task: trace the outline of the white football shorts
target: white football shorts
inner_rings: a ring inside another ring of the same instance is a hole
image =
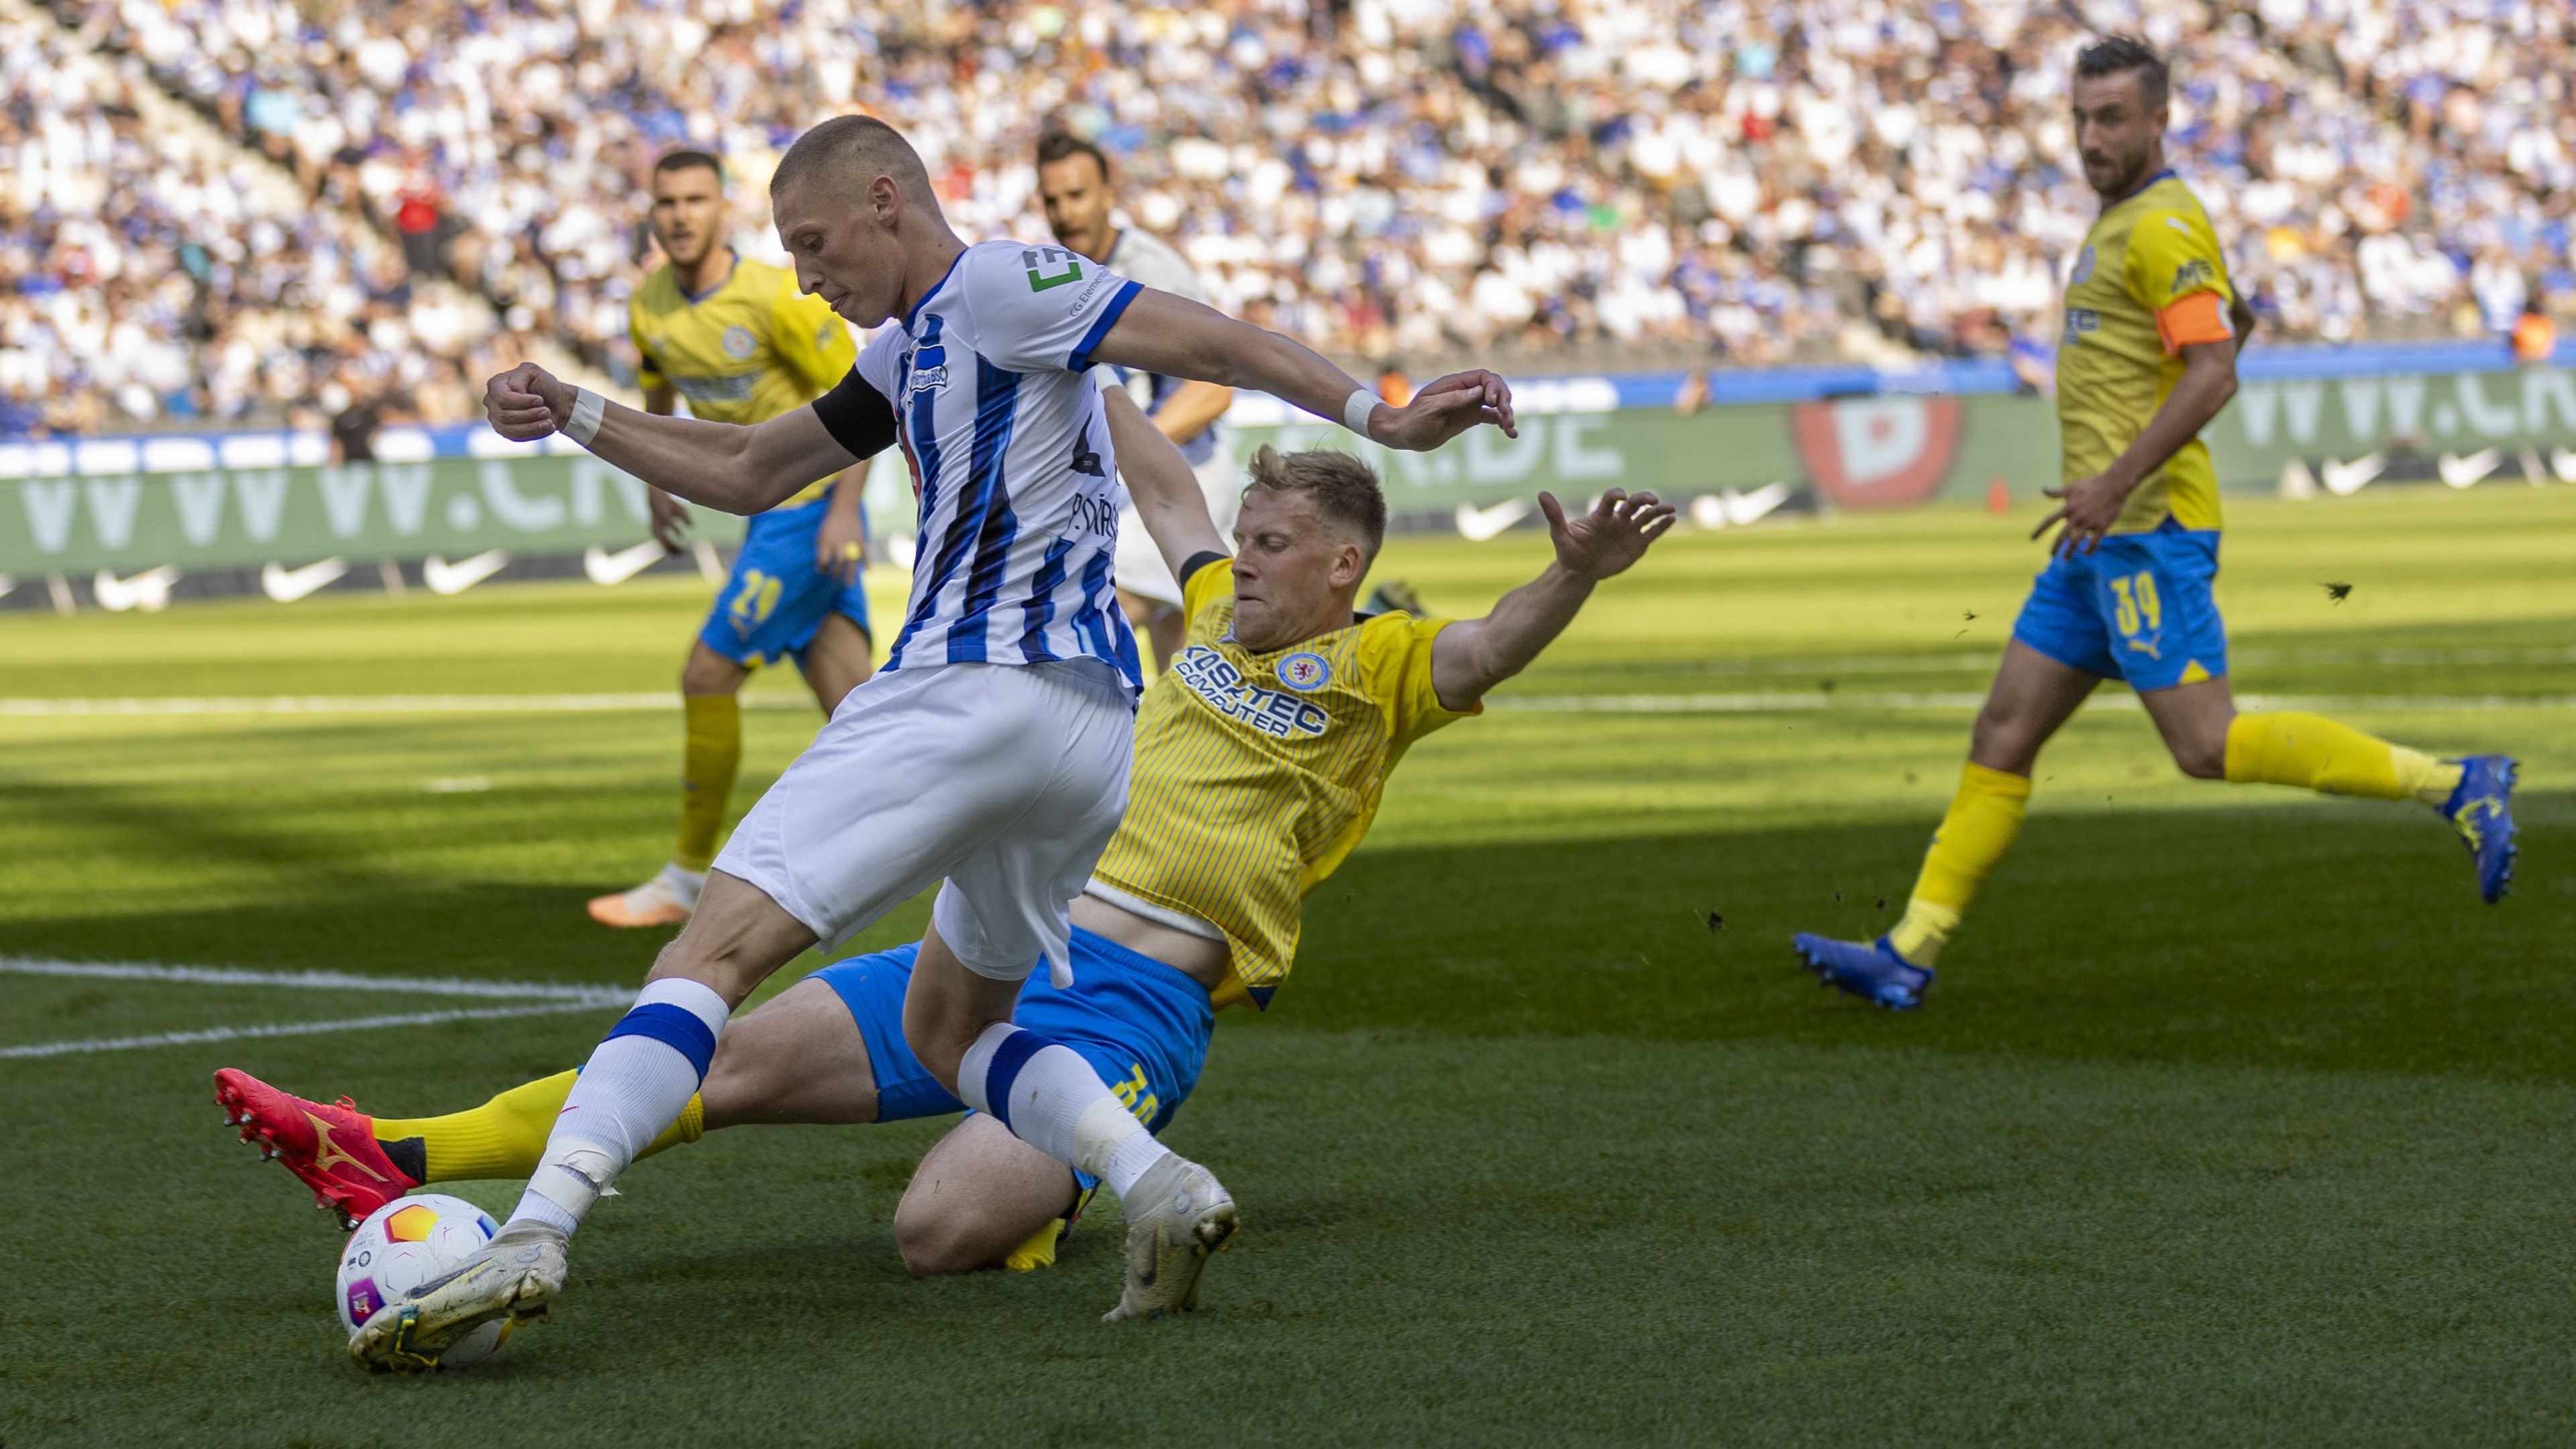
[[[736,829],[713,867],[755,885],[832,948],[933,884],[945,880],[933,913],[942,938],[968,968],[995,980],[1022,980],[1044,959],[1058,987],[1070,986],[1068,914],[1125,811],[1132,751],[1133,709],[1123,684],[1094,660],[1026,665],[954,663],[880,673],[850,692],[814,742],[762,796]]]
[[[1178,608],[1182,604],[1182,591],[1135,508],[1122,508],[1114,560],[1115,580],[1120,590]],[[1222,437],[1208,460],[1193,467],[1218,535],[1231,545],[1231,531],[1238,516],[1245,480],[1228,442]]]

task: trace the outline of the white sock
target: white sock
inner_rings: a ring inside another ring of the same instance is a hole
[[[675,863],[668,863],[661,872],[662,878],[682,904],[694,910],[708,878],[706,872],[685,870]]]
[[[1004,1022],[988,1028],[965,1053],[959,1072],[960,1097],[970,1105],[995,1117],[1024,1141],[1077,1170],[1100,1177],[1122,1200],[1142,1174],[1168,1153],[1081,1056],[1068,1047]]]
[[[559,1114],[540,1162],[509,1222],[536,1221],[570,1233],[640,1151],[676,1122],[702,1081],[729,1009],[720,994],[700,983],[677,977],[650,982],[585,1065]]]

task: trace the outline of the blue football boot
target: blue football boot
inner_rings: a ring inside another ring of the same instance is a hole
[[[2475,862],[2481,896],[2487,903],[2494,904],[2507,894],[2517,856],[2516,829],[2511,813],[2511,795],[2516,783],[2517,761],[2508,756],[2491,755],[2462,758],[2462,779],[2441,810],[2461,835]]]
[[[1935,975],[1932,969],[1913,966],[1900,958],[1884,934],[1871,944],[1831,940],[1807,932],[1793,936],[1793,946],[1804,964],[1818,975],[1821,982],[1893,1010],[1918,1008]]]

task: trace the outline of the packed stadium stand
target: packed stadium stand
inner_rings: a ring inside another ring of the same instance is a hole
[[[1121,160],[1133,220],[1180,243],[1222,306],[1350,357],[1428,365],[1465,355],[1729,365],[2019,353],[2043,371],[2058,280],[2096,205],[2070,158],[2067,67],[2087,28],[2137,28],[2176,59],[2173,162],[2209,203],[2271,336],[2331,341],[2509,333],[2528,306],[2576,312],[2569,226],[2576,181],[2576,10],[2533,0],[2312,0],[2071,6],[2015,0],[1747,4],[1742,0],[1246,0],[1204,7],[1026,0],[960,6],[859,0],[290,4],[285,0],[54,0],[59,25],[10,20],[0,143],[26,159],[0,191],[0,340],[25,353],[0,380],[0,430],[129,428],[168,415],[275,416],[395,382],[432,421],[464,408],[482,334],[433,279],[450,276],[491,305],[492,356],[555,338],[617,372],[628,290],[649,261],[640,179],[659,150],[687,142],[729,155],[756,247],[766,166],[804,124],[861,105],[897,123],[923,148],[963,232],[1041,236],[1028,157],[1044,126],[1090,134]],[[240,158],[160,168],[124,94],[141,84],[195,107],[240,145]],[[232,177],[253,156],[293,177],[311,206],[277,211]]]

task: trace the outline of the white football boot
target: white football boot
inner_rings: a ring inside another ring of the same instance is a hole
[[[488,1246],[447,1273],[420,1285],[398,1302],[381,1307],[353,1332],[347,1348],[352,1361],[371,1370],[413,1371],[434,1368],[445,1350],[484,1324],[506,1317],[513,1328],[531,1321],[547,1321],[567,1279],[567,1235],[538,1223],[522,1222],[504,1227]]]
[[[1167,1312],[1186,1312],[1197,1308],[1199,1278],[1210,1255],[1226,1248],[1239,1228],[1237,1209],[1229,1194],[1206,1168],[1171,1153],[1145,1172],[1123,1202],[1129,1223],[1126,1247],[1126,1283],[1120,1304],[1104,1316],[1104,1322],[1157,1317]]]

